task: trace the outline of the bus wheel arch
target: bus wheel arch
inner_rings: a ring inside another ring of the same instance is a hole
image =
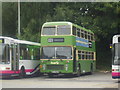
[[[20,78],[24,78],[26,76],[25,67],[23,66],[22,65],[20,71],[19,76]]]

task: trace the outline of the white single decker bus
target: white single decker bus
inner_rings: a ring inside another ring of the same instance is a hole
[[[0,36],[0,77],[2,78],[12,76],[20,76],[21,78],[26,76],[27,75],[31,75],[36,74],[40,72],[39,70],[40,60],[40,43],[38,43],[22,40],[15,39],[8,37]]]
[[[113,35],[112,46],[112,78],[115,79],[120,78],[120,35],[115,35],[114,37]]]

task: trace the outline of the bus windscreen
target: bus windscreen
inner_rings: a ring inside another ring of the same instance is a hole
[[[72,48],[70,47],[43,47],[42,50],[42,54],[41,59],[72,59]]]
[[[114,47],[115,49],[114,61],[114,65],[120,65],[120,43],[116,43]]]

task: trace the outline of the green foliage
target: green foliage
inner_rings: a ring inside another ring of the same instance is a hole
[[[6,3],[8,2],[4,3],[6,2],[2,3],[2,32],[4,36],[17,37],[15,36],[17,32],[16,33],[17,25],[17,10],[16,6],[17,8],[17,3]]]

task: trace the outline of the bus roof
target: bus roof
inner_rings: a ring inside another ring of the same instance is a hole
[[[72,23],[71,22],[61,21],[58,21],[54,22],[47,22],[43,24],[43,26],[47,26],[58,25],[72,25]]]
[[[29,41],[23,40],[14,39],[10,37],[0,36],[0,39],[4,39],[11,40],[13,42],[21,44],[27,44],[40,46],[40,43],[33,42]]]
[[[44,26],[48,26],[61,25],[71,25],[81,29],[89,32],[94,33],[90,30],[85,28],[71,22],[65,21],[57,21],[55,22],[47,22],[43,24],[43,28]]]

